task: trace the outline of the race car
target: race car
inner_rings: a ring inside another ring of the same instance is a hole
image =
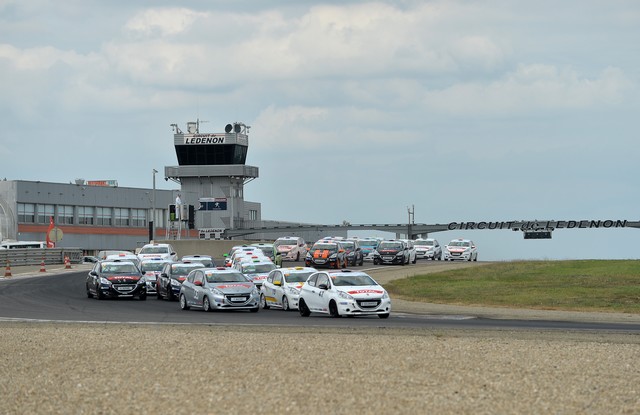
[[[227,309],[246,310],[253,312],[259,311],[259,294],[255,284],[247,280],[245,276],[236,270],[223,267],[217,268],[204,268],[191,271],[182,285],[179,296],[181,310],[187,310],[193,307],[207,311]]]
[[[281,308],[286,311],[294,309],[298,310],[298,304],[300,289],[309,276],[317,271],[316,269],[307,267],[290,267],[276,269],[270,272],[260,289],[260,303],[262,308],[269,309],[270,307]]]
[[[182,262],[171,262],[166,264],[158,277],[156,282],[157,292],[156,294],[158,299],[165,299],[171,301],[178,300],[181,287],[188,274],[193,270],[206,267],[200,262]]]
[[[232,266],[242,273],[249,280],[253,282],[256,286],[259,289],[267,278],[270,271],[276,269],[276,265],[267,258],[261,259],[238,261]]]
[[[303,238],[299,237],[291,236],[286,236],[278,238],[274,242],[274,246],[277,252],[281,253],[282,260],[297,261],[301,260],[306,253],[306,244]]]
[[[316,267],[345,268],[348,266],[348,261],[345,250],[342,245],[341,242],[329,240],[318,240],[307,253],[305,259],[305,265],[308,267]]]
[[[301,316],[308,317],[312,312],[328,314],[335,318],[343,315],[352,316],[376,315],[380,318],[388,318],[391,310],[391,301],[387,291],[365,272],[357,271],[341,270],[343,271],[323,271],[312,274],[300,289],[299,310]]]
[[[404,265],[409,263],[410,259],[410,254],[409,249],[403,241],[397,240],[382,240],[374,253],[374,264],[397,264]]]
[[[476,246],[472,240],[465,239],[459,238],[461,239],[455,239],[451,241],[445,246],[443,250],[444,256],[444,260],[448,260],[451,261],[456,260],[477,261],[478,254]]]
[[[136,297],[141,300],[146,300],[147,294],[146,289],[146,285],[140,270],[133,262],[129,261],[116,259],[117,260],[106,260],[96,263],[88,274],[85,285],[87,297],[91,298],[94,297],[99,300],[106,298],[131,297]]]
[[[214,261],[211,256],[207,255],[202,255],[196,254],[192,255],[182,256],[182,262],[198,262],[202,263],[205,267],[214,267],[216,266]]]
[[[140,260],[151,258],[160,258],[173,261],[178,261],[178,257],[176,253],[175,249],[171,244],[155,243],[151,243],[143,246],[140,250],[137,255]]]
[[[417,259],[421,259],[442,260],[442,248],[437,240],[432,238],[427,238],[425,239],[415,239],[414,244],[416,251],[416,255]]]
[[[153,295],[157,293],[157,279],[159,275],[160,275],[165,264],[169,263],[170,261],[160,258],[152,258],[141,261],[140,266],[145,281],[147,286],[147,294]]]

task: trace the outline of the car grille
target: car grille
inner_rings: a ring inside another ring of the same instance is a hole
[[[238,295],[228,294],[230,295],[225,295],[226,298],[229,303],[234,304],[243,304],[247,302],[249,298],[248,296],[244,294]]]
[[[135,290],[135,285],[114,285],[115,290],[116,290],[121,293],[129,293]]]
[[[364,299],[362,300],[357,300],[357,303],[360,308],[365,309],[372,309],[377,308],[380,304],[380,299]]]

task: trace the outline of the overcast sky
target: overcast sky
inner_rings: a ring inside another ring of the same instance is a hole
[[[200,132],[223,132],[226,123],[240,121],[251,126],[247,164],[259,167],[261,176],[245,186],[245,200],[261,202],[263,219],[324,223],[407,223],[409,207],[414,207],[415,223],[520,220],[640,219],[639,158],[640,4],[637,0],[513,1],[255,1],[180,1],[0,0],[0,175],[10,180],[36,180],[66,183],[75,179],[116,179],[121,187],[152,187],[152,170],[177,165],[170,124],[201,120]],[[520,231],[460,231],[431,234],[443,243],[457,236],[476,240],[482,260],[541,258],[639,258],[639,229],[622,230],[556,230],[551,241],[523,240]],[[175,189],[175,183],[158,180],[158,188]]]

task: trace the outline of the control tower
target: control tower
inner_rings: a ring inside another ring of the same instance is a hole
[[[182,195],[199,195],[197,200],[180,200],[185,205],[193,205],[195,212],[195,228],[199,230],[200,239],[219,238],[224,229],[236,229],[255,224],[261,217],[260,204],[244,201],[244,185],[258,176],[258,167],[245,165],[248,148],[248,134],[250,127],[241,122],[226,125],[224,133],[200,133],[200,121],[193,122],[188,122],[186,132],[182,131],[177,124],[171,124],[174,132],[174,144],[179,166],[165,166],[165,180],[170,179],[180,184]]]

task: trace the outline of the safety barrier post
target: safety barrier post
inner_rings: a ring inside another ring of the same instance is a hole
[[[8,259],[6,262],[6,268],[4,276],[5,278],[9,278],[13,276],[12,275],[10,266],[10,262]]]
[[[40,272],[46,272],[45,265],[45,259],[43,256],[41,264]]]

